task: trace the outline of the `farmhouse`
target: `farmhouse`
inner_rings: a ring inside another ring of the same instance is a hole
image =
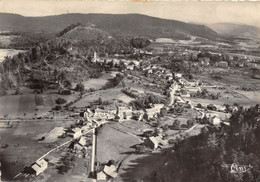
[[[106,174],[114,178],[117,176],[116,167],[115,165],[111,164],[110,166],[106,165],[104,166],[104,170],[103,170],[105,174]]]
[[[86,145],[86,141],[87,142],[85,137],[81,137],[79,141],[78,142],[79,144],[83,146]]]
[[[34,171],[36,176],[37,176],[45,170],[46,170],[48,166],[48,162],[43,159],[39,159],[41,160],[37,160],[31,167]]]
[[[214,117],[210,118],[210,123],[213,125],[220,125],[221,121],[219,117],[217,116],[212,116]]]
[[[96,110],[95,108],[94,118],[109,119],[113,119],[115,115],[115,113],[114,115],[115,111],[108,109],[103,109],[97,108]]]
[[[127,106],[118,106],[118,108],[117,115],[118,115],[120,119],[131,119],[132,115],[132,108]]]
[[[73,137],[74,139],[79,138],[82,134],[81,129],[79,128],[73,128],[72,130],[68,131],[67,135],[68,133],[68,137],[69,136]]]
[[[166,145],[168,142],[164,140],[160,139],[162,138],[158,136],[155,137],[154,136],[147,138],[144,140],[144,144],[145,146],[150,148],[154,150],[156,150],[159,146]]]
[[[154,106],[155,107],[144,110],[146,111],[145,115],[146,119],[149,119],[154,117],[159,113],[160,113],[162,107],[163,109],[164,105],[165,104],[154,104]]]
[[[154,150],[158,148],[159,144],[155,137],[153,136],[151,137],[150,137],[144,140],[144,144],[145,146],[150,148]]]
[[[133,119],[138,120],[136,121],[141,121],[143,119],[144,113],[142,110],[136,110],[135,112],[134,110],[132,114],[133,116],[132,115]]]
[[[102,171],[98,173],[97,174],[97,180],[100,181],[107,181],[107,175]]]
[[[221,61],[218,63],[218,67],[227,68],[228,67],[228,63],[225,61]]]

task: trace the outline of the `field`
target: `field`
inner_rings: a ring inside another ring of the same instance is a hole
[[[51,108],[55,106],[55,100],[58,98],[63,98],[67,100],[67,102],[69,102],[75,100],[78,94],[78,93],[67,96],[55,94],[29,94],[15,95],[11,95],[1,96],[0,99],[0,118],[4,118],[5,114],[9,118],[34,118],[42,116],[45,116],[51,109]]]
[[[37,140],[43,135],[51,131],[54,127],[58,126],[62,126],[64,127],[68,126],[75,121],[56,121],[36,120],[34,121],[23,121],[15,128],[6,128],[8,129],[0,128],[1,147],[7,145],[9,147],[0,149],[0,157],[2,164],[2,172],[4,179],[10,179],[17,174],[22,171],[24,167],[30,165],[37,159],[45,153],[54,147],[53,143],[41,143]],[[64,142],[63,140],[59,140],[59,142]]]
[[[132,121],[126,121],[121,124],[119,123],[110,123],[105,125],[98,131],[97,144],[97,161],[103,163],[105,163],[112,159],[118,162],[125,159],[129,154],[134,153],[135,153],[135,149],[131,147],[133,146],[140,143],[140,139],[137,135],[144,133],[141,131],[150,127],[145,124],[140,122],[134,121],[130,120]]]
[[[133,100],[132,98],[128,96],[121,92],[121,89],[123,88],[111,88],[113,89],[101,90],[95,92],[89,93],[83,96],[83,98],[74,104],[72,105],[75,107],[84,107],[88,105],[90,103],[101,98],[104,100],[116,100],[114,99],[122,100],[124,102],[128,103]]]
[[[19,53],[20,52],[24,52],[21,50],[7,49],[0,49],[0,62],[2,62],[4,60],[5,56],[11,56],[12,57],[14,55]]]
[[[83,84],[86,90],[87,89],[95,89],[97,90],[102,88],[108,81],[110,79],[114,77],[115,77],[115,73],[113,72],[109,73],[103,73],[102,76],[96,79],[91,79],[84,82],[83,83]]]

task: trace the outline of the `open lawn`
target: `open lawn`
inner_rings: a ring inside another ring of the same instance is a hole
[[[110,123],[112,124],[107,124],[102,127],[98,132],[97,141],[97,161],[103,163],[105,163],[112,159],[113,160],[118,161],[122,160],[127,156],[127,152],[135,151],[135,149],[131,148],[130,147],[139,143],[139,142],[138,138],[121,131],[114,128],[118,124],[114,123]],[[122,131],[126,131],[123,129],[122,127]]]
[[[112,88],[110,89],[105,90],[101,90],[94,92],[85,94],[82,99],[81,99],[72,106],[77,107],[84,107],[88,105],[89,103],[99,99],[100,98],[104,100],[117,100],[115,99],[121,100],[126,103],[128,103],[134,99],[128,96],[122,92],[121,91],[122,88]]]
[[[29,121],[27,122],[23,121],[15,128],[0,128],[0,145],[3,146],[7,144],[9,146],[6,148],[0,148],[0,158],[2,165],[2,175],[3,179],[10,180],[17,174],[22,171],[25,166],[31,165],[34,161],[40,157],[48,151],[55,147],[58,144],[52,143],[48,143],[44,144],[39,142],[38,139],[40,139],[43,134],[48,133],[56,126],[61,126],[65,127],[75,122],[76,121],[54,121],[38,120],[33,121]],[[59,140],[59,142],[63,142],[68,138]]]
[[[117,72],[110,72],[108,73],[103,73],[101,77],[93,79],[89,79],[89,80],[83,82],[83,84],[86,90],[87,89],[96,89],[96,90],[100,89],[105,86],[108,82],[108,80],[113,78],[115,77]]]
[[[37,117],[46,115],[56,104],[55,105],[55,100],[58,98],[64,98],[67,102],[67,103],[76,99],[77,98],[79,93],[77,93],[69,95],[65,95],[51,94],[53,93],[47,94],[48,93],[39,94],[25,93],[27,94],[17,95],[11,95],[1,96],[0,99],[0,118],[4,118],[5,114],[9,118],[37,118]]]

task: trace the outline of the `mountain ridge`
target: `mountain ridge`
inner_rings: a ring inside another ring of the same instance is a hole
[[[112,34],[120,36],[146,36],[152,38],[157,38],[161,37],[187,39],[189,38],[189,35],[193,36],[197,36],[210,39],[215,39],[221,37],[216,32],[204,25],[196,25],[183,22],[175,20],[164,19],[140,14],[95,14],[97,13],[85,14],[75,13],[69,14],[55,15],[40,17],[27,17],[15,14],[0,13],[0,31],[13,31],[36,32],[47,32],[56,33],[60,31],[71,24],[78,23],[86,24],[90,23],[94,24],[99,28]]]
[[[215,31],[219,34],[225,36],[239,36],[252,37],[256,37],[260,38],[260,28],[255,26],[243,24],[239,24],[233,23],[224,22],[222,23],[218,23],[207,25],[209,27]]]

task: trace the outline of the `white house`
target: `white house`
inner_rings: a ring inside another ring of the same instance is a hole
[[[97,180],[100,181],[107,181],[107,175],[102,171],[98,173],[97,174]]]
[[[210,119],[211,124],[216,125],[220,125],[221,121],[219,117],[215,116],[214,116],[211,118]]]
[[[147,119],[153,118],[154,117],[159,113],[160,113],[162,107],[163,109],[164,105],[165,104],[154,104],[154,107],[144,110],[146,111]]]
[[[83,146],[85,146],[87,142],[85,137],[81,137],[78,143]]]
[[[151,137],[150,137],[144,140],[144,145],[154,150],[156,150],[158,148],[159,144],[155,137],[153,136]]]
[[[48,166],[48,162],[43,159],[39,159],[41,160],[37,160],[31,167],[35,172],[36,177],[37,176],[45,170],[46,170]]]
[[[104,170],[104,173],[114,178],[117,176],[116,167],[115,165],[111,164],[110,166],[106,165],[105,166],[103,172]]]
[[[73,137],[75,139],[79,138],[82,134],[82,132],[80,128],[74,128],[66,134],[69,134],[67,135]]]

